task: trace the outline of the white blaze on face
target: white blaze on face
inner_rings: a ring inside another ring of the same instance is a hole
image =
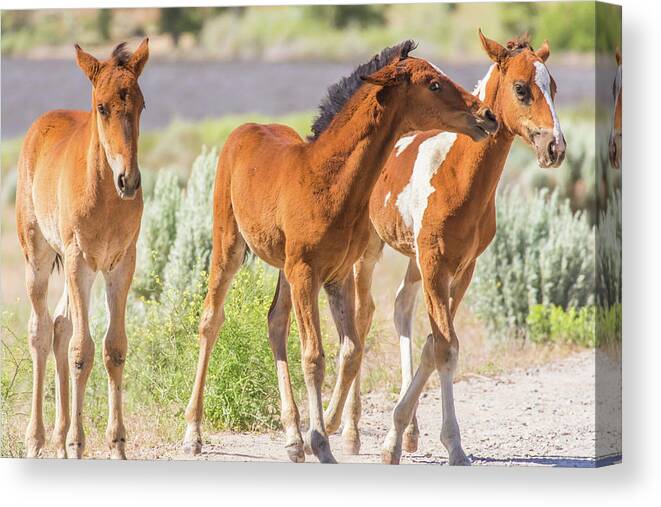
[[[536,61],[534,64],[536,70],[534,80],[536,84],[542,93],[547,103],[553,119],[553,132],[557,146],[561,149],[564,149],[564,140],[560,124],[551,95],[551,77],[546,67],[542,62]]]
[[[126,166],[125,161],[121,155],[114,155],[111,150],[104,131],[101,121],[97,121],[98,133],[100,141],[105,153],[107,161],[111,169],[116,180],[120,174],[124,173]]]
[[[416,136],[417,135],[412,135],[408,136],[405,136],[399,139],[395,145],[396,151],[396,156],[399,156],[414,140]]]
[[[442,75],[445,76],[447,75],[436,65],[431,62],[426,60],[429,65]]]
[[[398,196],[396,203],[405,225],[412,229],[415,242],[415,248],[417,253],[417,239],[422,226],[423,217],[428,204],[428,198],[434,191],[431,180],[441,166],[457,137],[456,133],[442,132],[426,140],[419,145],[418,152],[409,181]]]
[[[473,91],[473,95],[478,97],[481,101],[484,101],[486,96],[486,90],[487,86],[492,74],[493,70],[496,68],[497,64],[495,63],[491,65],[486,74],[478,83]]]

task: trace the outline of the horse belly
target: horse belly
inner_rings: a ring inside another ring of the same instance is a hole
[[[42,178],[36,177],[33,181],[31,198],[36,219],[42,234],[51,248],[60,254],[64,254],[64,244],[61,236],[59,220],[59,211],[56,197],[53,191],[57,183],[46,178],[45,182]]]

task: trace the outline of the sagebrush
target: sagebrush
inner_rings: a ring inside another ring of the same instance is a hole
[[[520,191],[513,189],[498,196],[496,207],[497,222],[495,239],[478,260],[475,275],[468,294],[474,310],[493,336],[525,336],[528,316],[533,305],[559,306],[564,309],[583,307],[594,303],[594,277],[595,241],[594,231],[583,212],[573,213],[568,201],[560,199],[557,191],[551,192],[545,189],[524,197]]]

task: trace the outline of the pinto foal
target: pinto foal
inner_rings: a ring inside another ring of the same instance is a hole
[[[370,328],[375,305],[370,294],[373,272],[385,243],[410,259],[406,275],[396,295],[394,318],[400,341],[402,377],[400,400],[393,413],[393,425],[384,444],[382,458],[385,463],[399,463],[402,447],[411,453],[417,449],[418,433],[415,411],[420,394],[431,373],[436,369],[441,381],[443,419],[441,440],[448,451],[450,465],[470,464],[461,446],[459,427],[455,415],[453,396],[453,377],[457,362],[459,346],[453,323],[454,316],[472,277],[476,259],[491,242],[495,233],[495,193],[514,137],[518,136],[534,148],[540,167],[558,167],[564,158],[565,142],[554,106],[555,84],[544,63],[550,54],[547,43],[534,52],[526,36],[510,41],[506,48],[480,34],[481,42],[493,64],[475,92],[498,116],[501,126],[495,136],[481,142],[475,142],[467,137],[440,131],[412,132],[399,139],[383,170],[370,198],[370,230],[368,247],[354,268],[357,310],[356,321],[362,344]],[[432,331],[423,349],[419,367],[414,376],[411,354],[411,335],[415,300],[421,285]],[[351,389],[343,422],[343,443],[347,453],[359,452],[360,382],[358,374]]]
[[[92,112],[57,110],[44,114],[32,124],[24,140],[18,164],[16,211],[18,237],[25,258],[27,291],[31,306],[28,334],[33,367],[32,409],[26,436],[27,457],[42,455],[45,439],[42,404],[46,361],[52,349],[55,356],[57,376],[56,391],[56,417],[53,439],[57,456],[81,458],[84,452],[83,407],[85,386],[93,365],[94,345],[90,335],[88,317],[91,286],[99,270],[105,278],[109,321],[104,343],[104,362],[108,373],[109,417],[106,437],[112,458],[125,459],[125,431],[122,415],[122,375],[127,347],[124,318],[126,301],[135,266],[135,248],[143,207],[137,152],[140,114],[145,104],[137,81],[148,58],[148,42],[146,38],[132,55],[122,43],[116,47],[109,60],[101,62],[76,45],[77,63],[92,83]],[[65,286],[52,321],[47,306],[47,291],[51,272],[63,263]],[[72,404],[69,418],[69,372],[72,377]]]
[[[382,53],[331,88],[307,143],[289,126],[246,124],[232,131],[220,154],[215,182],[213,240],[208,291],[200,324],[200,350],[193,392],[186,413],[187,427],[183,450],[195,454],[202,450],[200,427],[203,411],[203,392],[209,359],[224,318],[223,305],[231,281],[239,268],[247,248],[280,271],[276,295],[269,312],[269,341],[275,355],[288,457],[295,462],[304,462],[304,445],[299,426],[299,413],[292,395],[287,358],[287,342],[290,312],[293,305],[302,340],[302,364],[309,402],[310,426],[307,444],[321,462],[335,462],[325,430],[321,393],[324,370],[324,356],[320,331],[318,293],[324,286],[342,342],[338,380],[330,405],[341,412],[348,389],[361,362],[362,348],[355,326],[352,266],[365,248],[369,223],[368,198],[387,156],[397,137],[414,128],[442,128],[482,139],[498,127],[492,112],[478,99],[462,89],[431,64],[408,54],[416,46],[409,40]]]

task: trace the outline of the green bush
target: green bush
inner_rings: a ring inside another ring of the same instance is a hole
[[[279,422],[279,394],[274,361],[267,337],[267,317],[277,273],[260,261],[241,268],[234,281],[225,306],[226,320],[211,358],[206,385],[205,406],[205,420],[215,429],[248,431],[278,428]],[[135,302],[143,308],[129,314],[128,325],[130,349],[126,369],[127,403],[136,410],[143,410],[147,406],[183,428],[183,412],[190,397],[199,352],[198,327],[206,286],[206,274],[202,273],[195,286],[184,290],[166,289],[161,295],[161,303],[151,300]],[[296,392],[301,392],[300,347],[295,335],[290,339],[289,356],[291,360],[292,382]]]
[[[560,200],[557,193],[544,189],[524,198],[518,190],[506,192],[497,198],[497,225],[495,239],[477,262],[477,268],[468,296],[476,313],[495,337],[515,336],[525,336],[528,316],[532,307],[539,304],[548,306],[555,305],[564,309],[585,307],[594,303],[594,232],[582,212],[572,213],[568,202]]]
[[[188,181],[183,199],[176,214],[176,236],[170,250],[167,263],[163,269],[163,283],[165,290],[177,292],[197,287],[203,273],[208,270],[212,243],[211,236],[213,191],[217,160],[217,149],[208,150],[204,149],[195,161]]]
[[[587,347],[595,347],[595,306],[591,305],[578,309],[572,307],[566,310],[561,307],[554,305],[547,306],[543,305],[534,305],[531,309],[527,319],[527,336],[530,341],[537,343],[553,342],[558,343],[567,343]]]
[[[166,263],[177,233],[177,217],[182,198],[182,192],[178,183],[178,175],[173,170],[163,170],[158,173],[154,186],[153,195],[146,199],[142,222],[141,231],[137,247],[137,267],[132,287],[137,294],[147,298],[158,298],[162,286],[161,281]]]

